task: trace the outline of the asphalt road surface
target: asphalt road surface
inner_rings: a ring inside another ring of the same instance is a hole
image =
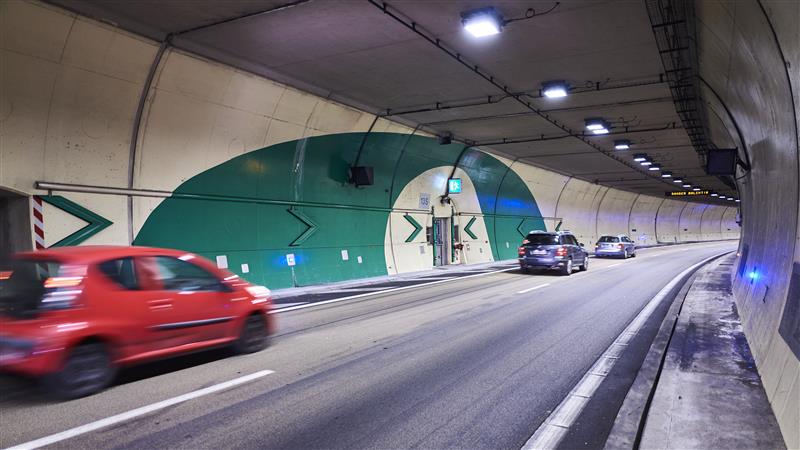
[[[0,447],[13,446],[265,370],[253,380],[92,431],[57,441],[51,448],[272,448],[277,449],[520,448],[616,337],[657,292],[684,269],[708,257],[736,249],[734,241],[639,250],[636,259],[592,259],[589,271],[566,277],[553,274],[526,275],[514,270],[327,304],[278,314],[279,333],[268,350],[245,356],[232,356],[223,349],[155,363],[122,372],[114,387],[93,396],[60,404],[49,400],[30,381],[0,377]]]

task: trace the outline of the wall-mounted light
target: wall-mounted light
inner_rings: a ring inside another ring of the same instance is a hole
[[[503,18],[500,12],[494,7],[485,7],[468,11],[461,14],[463,28],[472,35],[477,38],[499,34],[504,24]]]
[[[640,154],[635,154],[633,160],[636,162],[642,162],[647,160],[648,158],[646,154],[638,153]]]
[[[630,140],[626,140],[625,139],[621,140],[615,140],[615,141],[614,145],[616,150],[626,150],[630,148],[631,144]]]
[[[569,85],[564,81],[549,81],[542,84],[542,93],[545,97],[550,98],[558,98],[567,97],[569,90]]]
[[[748,273],[748,278],[751,280],[751,284],[756,281],[759,277],[759,273],[757,269],[758,268],[754,268]]]
[[[671,178],[672,176],[672,172],[666,171],[664,172],[662,172],[661,177],[664,178]]]
[[[585,119],[585,128],[594,134],[599,135],[604,134],[608,134],[611,127],[604,119],[600,118],[589,118]]]

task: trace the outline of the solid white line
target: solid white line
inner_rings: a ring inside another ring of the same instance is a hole
[[[428,283],[417,284],[395,288],[377,292],[373,292],[323,301],[310,303],[292,307],[273,310],[268,313],[273,314],[302,309],[354,299],[362,298],[370,296],[379,295],[411,289],[430,286],[442,283],[447,283],[452,281],[461,280],[515,270],[519,269],[515,266],[510,268],[489,272],[480,273],[472,275],[441,280]]]
[[[617,264],[613,264],[605,267],[605,268],[609,268],[621,265],[623,263],[615,263]]]
[[[4,450],[29,450],[38,448],[68,439],[122,422],[177,404],[239,385],[265,376],[275,372],[270,370],[265,370],[237,378],[165,400],[128,411],[58,433],[11,447]]]
[[[310,303],[308,302],[296,302],[294,303],[282,303],[274,304],[274,309],[280,309],[293,306],[305,304]]]
[[[596,361],[554,411],[547,418],[523,446],[522,450],[543,449],[554,449],[558,446],[610,370],[618,360],[619,355],[626,347],[632,336],[638,333],[657,307],[685,276],[720,255],[714,255],[686,269],[676,276],[653,297]]]
[[[539,285],[526,289],[516,292],[519,294],[522,294],[533,291],[534,290],[542,288],[550,285],[550,283],[547,283]]]
[[[354,287],[335,289],[331,291],[335,293],[342,292],[355,292],[376,291],[380,291],[392,288],[390,286],[384,287],[365,287],[360,288],[358,287]]]

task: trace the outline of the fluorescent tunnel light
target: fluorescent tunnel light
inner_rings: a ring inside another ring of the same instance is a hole
[[[462,24],[465,30],[477,38],[498,34],[502,31],[503,19],[498,10],[493,7],[486,7],[468,11],[462,14]]]
[[[562,81],[551,81],[543,83],[542,88],[542,93],[545,97],[550,98],[562,98],[568,96],[569,87],[566,82]]]

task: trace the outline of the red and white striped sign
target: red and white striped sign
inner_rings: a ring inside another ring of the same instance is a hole
[[[33,223],[35,247],[36,250],[42,250],[46,248],[45,243],[43,217],[43,201],[40,196],[34,195],[32,204],[33,206]]]

